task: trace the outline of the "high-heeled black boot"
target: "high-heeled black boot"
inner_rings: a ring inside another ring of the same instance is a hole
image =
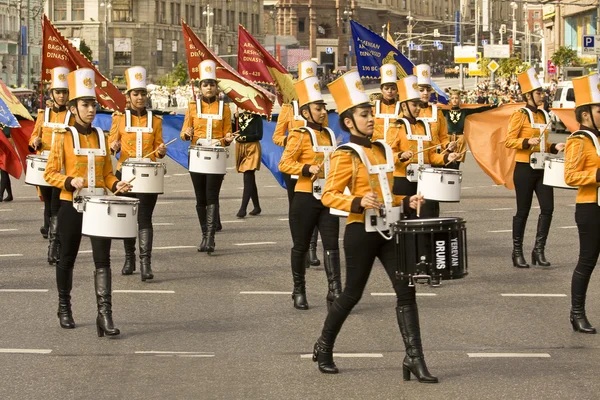
[[[121,272],[123,275],[131,275],[136,269],[136,258],[135,254],[136,240],[135,238],[124,239],[125,261]]]
[[[333,374],[337,374],[339,371],[333,359],[333,351],[332,346],[327,346],[323,341],[321,337],[315,344],[313,350],[313,354],[312,358],[313,362],[317,362],[318,369],[322,373]]]
[[[572,296],[571,300],[572,304],[570,315],[570,321],[574,331],[591,334],[596,334],[596,330],[590,323],[587,318],[585,310],[586,295],[589,282],[589,277],[584,276],[579,271],[575,270],[572,277],[571,296]]]
[[[305,284],[305,275],[306,271],[305,264],[305,252],[292,249],[291,252],[291,261],[293,281],[294,286],[292,296],[295,308],[301,310],[308,310],[309,306],[307,302]]]
[[[206,252],[211,255],[215,249],[215,234],[217,227],[217,220],[219,213],[219,208],[218,204],[211,204],[206,207],[207,211],[207,233],[208,235],[206,247]]]
[[[514,216],[513,219],[512,236],[513,234],[513,245],[512,258],[513,266],[519,268],[530,268],[526,261],[523,254],[523,241],[524,233],[526,225],[526,219]]]
[[[340,296],[342,290],[340,268],[340,254],[339,250],[326,250],[325,253],[324,267],[328,282],[328,291],[326,299],[328,311],[335,299]]]
[[[94,271],[95,285],[98,313],[96,321],[97,333],[98,337],[109,336],[115,336],[120,334],[120,330],[114,327],[112,316],[112,301],[111,268],[101,268]]]
[[[58,266],[56,268],[56,277],[58,293],[58,298],[59,302],[57,315],[59,319],[60,326],[64,329],[74,329],[76,325],[73,318],[71,307],[71,295],[73,276],[73,269],[64,269]]]
[[[58,216],[51,216],[50,218],[48,234],[49,239],[48,254],[48,262],[50,265],[54,265],[57,263],[59,256],[59,241],[57,233]]]
[[[139,232],[140,262],[141,279],[142,281],[151,280],[154,276],[151,267],[152,246],[153,242],[153,228],[140,229]]]
[[[202,238],[201,243],[198,248],[198,252],[206,252],[206,248],[208,239],[207,220],[207,215],[206,206],[200,206],[202,207],[197,207],[197,211],[200,224],[202,233]]]
[[[431,375],[428,370],[424,358],[420,332],[420,328],[418,310],[416,304],[396,307],[397,317],[398,323],[405,346],[406,350],[406,355],[403,361],[403,379],[406,381],[410,380],[411,373],[422,383],[438,383],[438,378]]]
[[[544,251],[552,219],[552,215],[540,215],[538,219],[536,238],[535,244],[532,253],[532,264],[534,265],[539,264],[540,266],[547,267],[551,266],[551,263],[546,260]]]
[[[320,264],[320,260],[318,259],[317,252],[318,229],[315,227],[312,234],[309,244],[309,249],[307,259],[307,269],[311,266],[319,266]]]

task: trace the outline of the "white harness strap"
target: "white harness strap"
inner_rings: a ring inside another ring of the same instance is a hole
[[[46,107],[44,113],[44,120],[43,127],[50,128],[61,128],[63,129],[67,127],[71,116],[71,112],[67,111],[64,122],[62,123],[56,123],[50,122],[50,115],[51,109],[48,107]],[[55,134],[53,131],[52,135],[51,144],[53,144],[55,138]]]
[[[125,110],[126,122],[125,131],[129,133],[134,132],[136,133],[136,158],[141,159],[143,156],[143,133],[153,133],[152,122],[152,111],[147,111],[148,122],[147,123],[147,127],[132,127],[131,120],[131,110]]]
[[[74,153],[76,156],[87,155],[88,161],[88,183],[87,192],[93,195],[104,195],[105,193],[103,188],[96,188],[95,167],[95,156],[107,156],[104,134],[100,128],[94,127],[98,136],[98,140],[100,148],[99,149],[93,148],[81,148],[78,131],[73,127],[69,126],[67,127],[71,132],[73,137]]]
[[[311,128],[306,126],[302,127],[309,132],[313,146],[313,151],[316,153],[324,153],[324,160],[325,178],[327,178],[330,166],[329,156],[335,149],[337,145],[336,141],[335,134],[331,129],[326,127],[324,128],[330,136],[331,144],[330,146],[322,146],[318,145],[317,137],[315,131]]]
[[[417,141],[418,161],[418,165],[423,166],[424,164],[424,151],[423,153],[424,145],[424,141],[432,141],[432,136],[430,126],[426,119],[422,118],[417,118],[417,123],[420,122],[423,124],[425,130],[425,134],[421,135],[413,134],[410,122],[406,118],[401,118],[397,120],[403,124],[404,124],[407,135],[407,140],[413,140]]]
[[[437,121],[437,106],[436,104],[432,104],[432,115],[431,117],[427,117],[419,118],[430,123],[436,123]]]
[[[293,110],[293,119],[297,121],[305,121],[305,119],[300,115],[299,106],[298,102],[295,100],[293,100],[291,104],[292,104]]]
[[[381,100],[377,100],[375,104],[375,118],[380,118],[384,120],[384,139],[387,143],[387,134],[389,127],[391,119],[397,119],[400,111],[400,102],[396,102],[395,107],[395,114],[381,114]]]
[[[547,126],[548,122],[550,121],[550,117],[546,111],[542,109],[538,110],[542,112],[544,116],[544,124],[534,123],[534,116],[531,110],[525,107],[520,110],[524,110],[528,113],[529,120],[531,127],[540,130],[540,152],[545,154],[546,144],[546,139],[545,130],[544,130]]]
[[[212,120],[223,120],[223,109],[224,105],[223,101],[219,101],[219,106],[217,114],[202,114],[201,109],[201,102],[200,98],[196,98],[197,113],[197,117],[201,119],[207,119],[206,128],[206,139],[199,139],[200,144],[212,145]]]

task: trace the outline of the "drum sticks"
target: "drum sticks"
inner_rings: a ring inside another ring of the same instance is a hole
[[[158,148],[150,153],[149,153],[142,157],[145,158],[146,158],[150,156],[158,151]],[[177,138],[172,139],[172,140],[165,144],[165,148],[166,147],[171,144],[177,140]]]
[[[130,180],[125,183],[130,184],[132,183],[130,182],[133,182],[136,178],[135,176],[130,179]],[[114,194],[115,196],[120,193],[122,189],[118,189]]]

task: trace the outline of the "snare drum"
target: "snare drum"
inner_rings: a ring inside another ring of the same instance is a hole
[[[462,177],[462,172],[458,170],[441,168],[424,168],[419,171],[418,186],[417,191],[423,195],[426,200],[433,200],[441,202],[459,202],[460,200]]]
[[[165,163],[148,161],[126,161],[121,164],[121,180],[128,182],[135,176],[135,180],[131,182],[132,188],[131,193],[145,193],[160,194],[164,193],[164,177],[167,171]]]
[[[462,218],[439,218],[433,219],[402,220],[394,224],[394,232],[398,261],[397,278],[403,280],[408,278],[410,287],[417,283],[427,283],[437,285],[443,280],[456,279],[463,279],[468,273],[466,229],[465,222]]]
[[[97,237],[120,239],[125,238],[137,238],[137,218],[139,199],[125,197],[105,196],[84,196],[82,234],[86,236]]]
[[[45,171],[48,159],[47,155],[43,155],[28,155],[26,158],[27,172],[26,170],[25,183],[28,184],[38,186],[52,186],[45,181],[44,176]]]
[[[577,187],[573,187],[566,184],[564,177],[565,164],[565,160],[561,158],[550,158],[545,160],[544,165],[544,173],[543,184],[549,186],[558,188],[571,189],[577,189]]]
[[[429,165],[424,165],[420,166],[419,164],[416,164],[412,163],[414,164],[409,164],[406,169],[406,179],[410,182],[417,182],[418,180],[418,173],[420,168],[426,168],[431,166]]]
[[[188,153],[189,171],[191,172],[207,174],[226,174],[226,164],[228,156],[229,156],[226,148],[220,147],[194,146],[189,146]]]
[[[534,152],[530,154],[530,165],[532,169],[541,170],[545,169],[545,160],[550,158],[550,155],[548,153]]]

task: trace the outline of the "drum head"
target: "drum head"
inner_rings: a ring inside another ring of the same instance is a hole
[[[129,204],[134,205],[139,203],[139,199],[119,196],[87,196],[83,198],[85,202],[93,203],[114,204]]]
[[[25,157],[27,158],[25,159],[29,160],[43,162],[47,162],[48,160],[48,156],[46,155],[29,155]]]
[[[158,166],[161,167],[166,165],[167,164],[161,162],[145,161],[126,161],[121,164],[121,165],[127,167],[154,167]]]

